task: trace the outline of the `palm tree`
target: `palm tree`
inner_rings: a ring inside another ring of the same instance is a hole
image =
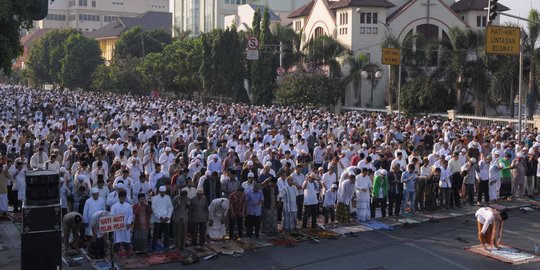
[[[355,106],[362,106],[361,101],[361,89],[361,84],[362,76],[361,74],[367,62],[367,58],[365,54],[359,54],[358,56],[350,55],[344,60],[344,64],[349,66],[349,73],[341,79],[345,86],[352,83],[352,88],[353,86],[355,101],[356,99]]]
[[[530,102],[528,102],[528,117],[532,117],[535,113],[537,96],[535,75],[535,71],[537,63],[536,54],[535,44],[538,39],[540,35],[540,23],[538,23],[540,20],[540,16],[538,10],[532,8],[529,13],[528,19],[531,20],[528,24],[528,38],[525,44],[525,49],[530,56],[529,85],[529,96]]]
[[[184,40],[190,37],[191,37],[191,31],[189,30],[183,30],[179,27],[178,26],[174,26],[173,29],[174,35],[174,39],[179,40]]]
[[[279,44],[279,42],[282,42],[284,47],[283,50],[283,66],[286,68],[300,61],[302,57],[301,44],[301,38],[302,32],[296,33],[292,28],[283,26],[280,24],[275,24],[271,26],[272,39],[275,44]]]
[[[326,35],[322,35],[317,37],[312,38],[305,44],[303,48],[306,61],[312,68],[319,68],[322,66],[328,67],[328,74],[330,78],[339,78],[341,75],[341,67],[337,58],[350,54],[350,50],[344,45],[334,38]]]

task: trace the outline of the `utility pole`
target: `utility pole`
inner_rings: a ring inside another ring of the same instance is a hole
[[[279,66],[282,67],[283,67],[283,42],[280,41],[279,44]]]
[[[522,45],[523,41],[523,35],[521,32],[520,39],[520,44],[519,65],[519,70],[518,91],[518,120],[518,143],[523,141],[522,140],[522,110],[522,83],[523,63],[523,49]]]
[[[141,32],[141,45],[142,53],[142,57],[145,57],[145,53],[144,42],[144,32],[145,31]]]

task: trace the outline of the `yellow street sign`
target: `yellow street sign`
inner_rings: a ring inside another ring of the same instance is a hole
[[[382,58],[381,63],[385,65],[400,65],[401,56],[400,49],[396,48],[383,48],[382,51]]]
[[[520,51],[520,28],[516,27],[508,27],[492,26],[488,26],[486,33],[486,53],[490,54],[509,55],[519,55]]]

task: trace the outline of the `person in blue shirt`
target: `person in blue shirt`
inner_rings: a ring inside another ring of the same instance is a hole
[[[253,237],[253,231],[255,231],[255,237],[258,238],[259,236],[261,221],[263,199],[264,201],[263,193],[260,189],[260,184],[256,183],[252,190],[246,192],[246,210],[247,214],[246,223],[246,233],[248,237]]]
[[[404,194],[402,204],[402,214],[405,214],[406,206],[408,201],[410,204],[410,213],[413,214],[415,213],[415,192],[416,194],[415,186],[417,179],[417,175],[414,171],[416,167],[412,164],[409,164],[406,171],[402,174],[401,181],[403,184]]]

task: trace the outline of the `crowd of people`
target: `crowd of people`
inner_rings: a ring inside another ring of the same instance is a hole
[[[169,249],[172,238],[177,249],[207,244],[210,239],[253,237],[309,227],[329,227],[356,221],[365,222],[377,216],[413,215],[418,211],[432,211],[535,195],[538,191],[540,172],[538,168],[540,137],[536,129],[524,129],[521,142],[514,126],[481,126],[438,118],[422,117],[409,118],[396,115],[354,112],[335,113],[302,108],[253,106],[240,104],[197,103],[192,101],[80,91],[34,89],[16,85],[0,85],[0,212],[7,212],[9,203],[17,213],[25,196],[25,171],[38,169],[55,170],[59,173],[65,247],[78,248],[79,238],[86,239],[89,252],[96,257],[105,257],[105,235],[98,230],[98,218],[108,215],[124,215],[127,229],[114,232],[115,249],[130,252],[149,252]],[[321,214],[325,222],[317,220]]]

